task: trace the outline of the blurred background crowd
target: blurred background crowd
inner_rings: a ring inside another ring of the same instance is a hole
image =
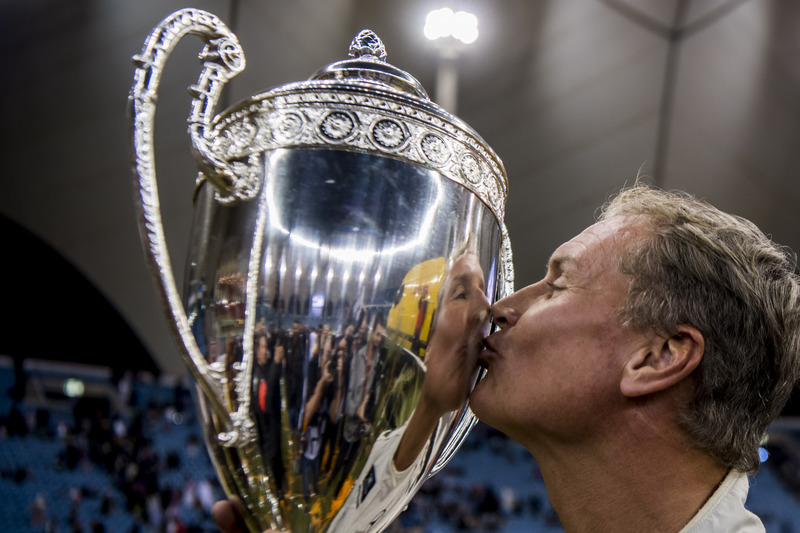
[[[29,360],[15,366],[10,358],[0,358],[0,522],[7,533],[103,533],[180,533],[217,531],[208,511],[215,501],[224,497],[205,448],[190,385],[181,381],[165,383],[146,373],[114,376],[104,368]],[[404,513],[391,525],[392,532],[503,531],[562,532],[558,518],[551,508],[535,462],[521,446],[479,423],[456,455],[442,472],[428,480]],[[775,425],[762,451],[763,465],[754,481],[747,505],[764,519],[768,532],[788,533],[800,531],[800,424],[786,417]]]

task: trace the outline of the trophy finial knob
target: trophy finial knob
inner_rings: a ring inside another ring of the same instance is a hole
[[[350,44],[348,56],[354,58],[360,58],[365,55],[372,56],[382,61],[386,61],[387,54],[383,43],[376,33],[368,29],[363,29],[358,33]]]
[[[418,80],[406,72],[386,62],[387,54],[383,43],[376,33],[368,29],[363,29],[355,36],[350,45],[348,59],[335,62],[321,69],[311,76],[310,80],[338,80],[348,83],[376,82],[396,90],[412,94],[427,100],[428,96]]]

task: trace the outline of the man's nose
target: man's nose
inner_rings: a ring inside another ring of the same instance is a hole
[[[500,330],[514,325],[518,319],[518,315],[509,304],[508,300],[511,296],[501,299],[492,306],[491,311],[493,321]]]
[[[479,293],[479,297],[477,299],[477,306],[475,310],[474,317],[476,317],[479,323],[484,323],[491,315],[491,306],[484,293]]]
[[[530,285],[496,302],[491,309],[492,317],[495,324],[501,329],[514,326],[525,311],[529,297],[533,295],[535,285]]]

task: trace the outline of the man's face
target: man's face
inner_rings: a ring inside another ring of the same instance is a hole
[[[486,296],[485,278],[477,256],[466,252],[455,260],[443,283],[436,313],[436,320],[429,343],[437,348],[431,353],[426,352],[426,362],[438,352],[465,350],[471,354],[468,371],[476,365],[477,353],[472,353],[479,349],[482,338],[486,335],[488,327],[489,305]]]
[[[615,217],[593,225],[555,251],[550,260],[546,277],[541,281],[520,290],[496,303],[492,308],[493,316],[501,329],[486,339],[487,347],[480,357],[488,369],[485,378],[477,385],[470,398],[471,407],[480,419],[527,445],[534,443],[540,438],[575,443],[592,434],[592,430],[624,402],[618,386],[627,355],[646,346],[646,338],[621,325],[620,311],[627,293],[629,278],[619,270],[618,263],[624,248],[642,234],[635,217]]]
[[[382,341],[385,335],[385,329],[382,324],[376,323],[373,329],[372,335],[371,336],[371,340],[373,347],[377,348]]]
[[[423,393],[428,405],[440,412],[451,411],[462,407],[475,380],[478,357],[482,349],[482,343],[488,324],[490,308],[486,295],[484,275],[477,256],[467,252],[455,260],[442,286],[438,299],[435,325],[427,346],[424,359],[426,370]]]
[[[258,365],[263,365],[267,363],[267,338],[261,335],[258,339],[258,343],[256,347],[256,355]]]

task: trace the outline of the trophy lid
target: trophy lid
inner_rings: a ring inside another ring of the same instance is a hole
[[[403,92],[409,93],[424,99],[430,98],[418,80],[408,73],[386,62],[387,54],[383,43],[380,39],[372,30],[364,29],[359,32],[351,43],[348,54],[351,59],[342,60],[324,67],[311,76],[310,80],[369,80],[388,85],[394,89]]]
[[[372,30],[362,30],[351,42],[348,58],[329,64],[304,81],[285,84],[254,95],[203,123],[200,118],[190,123],[199,130],[193,138],[203,171],[220,191],[219,201],[225,203],[254,198],[259,189],[263,172],[262,154],[275,149],[320,149],[353,151],[400,160],[435,171],[475,193],[492,211],[499,222],[503,221],[508,184],[502,161],[473,128],[432,101],[418,80],[408,73],[386,62],[386,53],[383,43]],[[206,109],[208,100],[200,90],[194,107]]]

